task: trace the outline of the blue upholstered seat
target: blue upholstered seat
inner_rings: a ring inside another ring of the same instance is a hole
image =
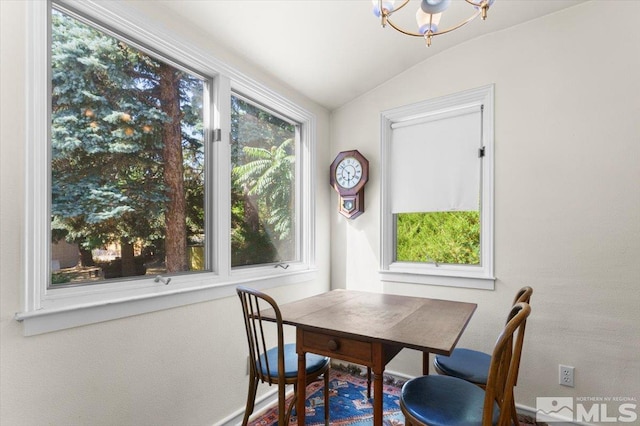
[[[284,348],[285,374],[286,378],[296,377],[298,369],[298,357],[295,344],[286,344]],[[306,370],[307,374],[315,372],[325,367],[330,362],[329,358],[315,354],[307,353],[306,356]],[[276,346],[266,352],[270,376],[278,377],[278,351]],[[265,354],[260,355],[260,363],[257,365],[261,365],[262,374],[267,374],[267,364],[265,361]]]
[[[421,422],[433,426],[480,426],[482,422],[485,391],[479,387],[464,380],[448,376],[429,375],[412,379],[405,383],[402,389],[402,399],[403,409]],[[499,417],[499,409],[498,404],[494,403],[493,424],[497,424]]]
[[[491,359],[491,355],[478,351],[464,348],[455,349],[450,356],[437,355],[434,360],[434,366],[445,375],[454,376],[479,385],[486,385],[488,379],[488,375]]]

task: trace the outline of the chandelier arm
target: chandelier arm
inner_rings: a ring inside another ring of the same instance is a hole
[[[397,31],[403,34],[410,36],[423,37],[423,35],[419,33],[409,31],[405,30],[400,27],[396,25],[390,20],[387,17],[386,23],[388,24]]]
[[[471,0],[465,0],[467,3],[477,8],[480,12],[483,20],[487,19],[487,15],[489,8],[489,0],[479,0],[478,4],[475,1]]]
[[[393,10],[391,11],[388,10],[383,8],[383,0],[379,0],[379,6],[381,22],[382,27],[385,27],[388,21],[388,18],[392,15],[397,11],[402,9],[403,8],[408,4],[409,4],[410,0],[404,0],[402,4]],[[396,26],[392,25],[396,30],[400,31]]]
[[[428,35],[433,36],[444,34],[455,30],[463,26],[477,18],[481,14],[481,10],[478,10],[472,15],[468,18],[455,26],[442,30],[434,32],[430,32],[423,34],[418,33],[405,30],[400,27],[392,22],[387,15],[386,22],[393,28],[397,31],[401,33],[409,36],[424,37]]]
[[[396,12],[396,11],[400,10],[405,7],[405,6],[409,4],[410,0],[404,0],[404,2],[399,6],[395,8],[394,9],[393,11],[388,13],[387,16],[389,16]]]

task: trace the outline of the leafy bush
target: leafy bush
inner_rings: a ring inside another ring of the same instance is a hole
[[[480,224],[478,211],[459,212],[402,213],[397,215],[397,261],[414,262],[434,262],[446,264],[456,264],[475,265],[480,263]]]
[[[52,285],[69,283],[71,281],[71,277],[69,275],[65,274],[57,273],[53,273],[51,276],[51,283]]]

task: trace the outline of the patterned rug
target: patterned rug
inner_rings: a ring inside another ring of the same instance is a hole
[[[330,375],[330,409],[331,425],[342,426],[372,426],[373,409],[370,401],[367,397],[367,383],[366,378],[358,374],[353,370],[345,371],[338,368],[332,368]],[[404,417],[399,407],[399,397],[401,390],[402,382],[398,382],[389,376],[385,376],[385,382],[383,388],[383,426],[404,426]],[[310,426],[324,426],[324,413],[323,380],[310,384],[307,388],[306,415],[306,424]],[[249,422],[249,426],[277,426],[278,416],[277,406],[267,410],[260,416],[254,420]],[[522,416],[520,426],[536,425],[535,421],[530,418]],[[297,420],[293,415],[289,425],[297,425]],[[287,405],[291,400],[292,396],[287,399]]]

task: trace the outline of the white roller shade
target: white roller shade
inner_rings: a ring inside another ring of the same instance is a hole
[[[455,211],[474,211],[479,209],[480,191],[481,161],[479,150],[482,145],[482,109],[478,106],[472,108],[441,114],[431,115],[393,124],[390,152],[390,194],[392,213]]]

